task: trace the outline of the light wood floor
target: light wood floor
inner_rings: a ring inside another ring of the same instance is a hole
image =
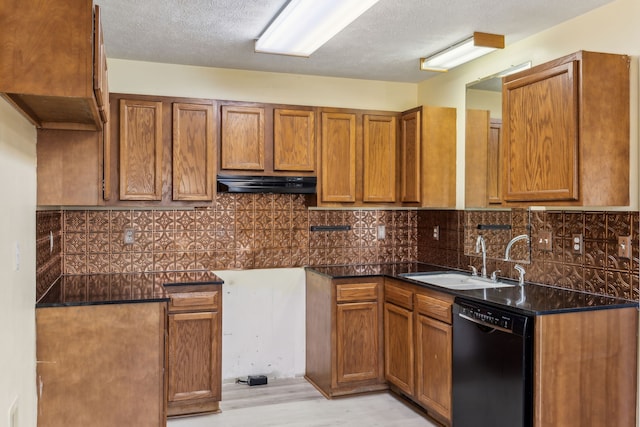
[[[432,422],[427,418],[389,393],[381,393],[327,400],[311,385],[302,378],[270,380],[268,385],[250,387],[243,384],[224,384],[222,391],[221,413],[217,414],[176,419],[169,419],[167,427],[264,427],[268,426],[289,427],[369,426],[438,427],[438,424]]]

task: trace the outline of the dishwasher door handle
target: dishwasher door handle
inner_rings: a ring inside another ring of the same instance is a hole
[[[479,320],[458,312],[458,316],[461,318],[490,329],[505,332],[511,334],[513,333],[513,331],[509,329],[498,326]]]

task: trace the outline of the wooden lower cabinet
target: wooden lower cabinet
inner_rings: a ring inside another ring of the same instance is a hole
[[[204,291],[184,291],[177,286],[171,287],[168,322],[168,348],[167,365],[168,375],[167,416],[176,416],[219,412],[219,402],[221,398],[221,306],[219,285],[211,285],[211,289]]]
[[[427,289],[394,279],[385,278],[384,326],[385,358],[385,377],[390,384],[392,390],[403,395],[419,405],[432,417],[447,426],[451,425],[452,357],[452,320],[451,313],[453,300],[452,296]]]
[[[335,279],[307,270],[306,275],[306,378],[327,398],[370,391],[383,390],[388,388],[384,380],[382,334],[382,278],[342,279]]]
[[[166,426],[165,376],[164,371],[166,323],[166,303],[162,302],[115,304],[36,308],[36,336],[38,399],[38,427],[90,426],[95,427],[130,426],[153,427]]]

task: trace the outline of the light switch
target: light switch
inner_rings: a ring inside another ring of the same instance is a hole
[[[548,252],[552,251],[552,233],[549,231],[540,231],[537,236],[537,246],[538,250]]]
[[[378,225],[377,230],[377,238],[378,240],[382,240],[385,239],[386,233],[386,229],[385,225]]]
[[[631,257],[631,237],[629,236],[618,236],[618,257],[621,258],[630,259]]]

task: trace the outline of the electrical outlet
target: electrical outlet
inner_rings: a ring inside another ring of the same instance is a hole
[[[618,257],[621,258],[630,259],[631,257],[631,237],[629,236],[618,236]]]
[[[538,250],[548,252],[552,252],[552,233],[549,231],[540,231],[537,236],[537,246]]]
[[[439,226],[437,225],[436,224],[433,228],[433,239],[437,241],[438,239],[439,241]]]
[[[581,234],[575,234],[573,235],[572,236],[572,249],[574,253],[578,254],[582,254],[583,252],[583,235]]]
[[[124,244],[129,245],[134,244],[135,242],[135,230],[132,228],[125,228],[124,231]]]

